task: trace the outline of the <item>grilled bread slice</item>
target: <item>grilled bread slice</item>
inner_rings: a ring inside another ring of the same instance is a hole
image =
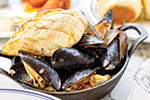
[[[18,50],[23,50],[42,56],[51,56],[55,50],[56,50],[63,47],[71,47],[78,42],[81,38],[85,29],[86,29],[87,25],[87,20],[85,16],[80,13],[76,11],[68,10],[57,9],[53,10],[49,10],[42,12],[38,13],[34,18],[27,21],[20,27],[19,28],[10,39],[3,47],[2,49],[2,53],[6,55],[18,56]]]

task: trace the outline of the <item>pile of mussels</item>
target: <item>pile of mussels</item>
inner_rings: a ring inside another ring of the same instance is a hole
[[[99,23],[93,26],[89,24],[83,36],[80,41],[71,48],[61,48],[55,51],[53,55],[50,57],[43,57],[21,50],[19,52],[19,57],[14,57],[13,60],[13,65],[10,70],[10,75],[21,81],[34,86],[34,87],[50,91],[73,91],[85,89],[95,86],[104,82],[108,80],[121,69],[120,65],[123,60],[126,56],[127,48],[127,37],[125,32],[115,29],[113,29],[113,12],[109,11]]]

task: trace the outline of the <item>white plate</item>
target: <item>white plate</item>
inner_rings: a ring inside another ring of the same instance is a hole
[[[21,5],[21,0],[9,0],[9,2],[8,6],[4,8],[0,8],[0,19],[1,17],[3,18],[7,18],[17,16],[25,18],[30,18],[34,16],[35,16],[36,12],[28,13],[23,11],[22,4]],[[75,10],[80,11],[85,3],[85,0],[71,0],[71,4],[70,8],[71,10]],[[12,36],[13,32],[0,32],[0,38],[8,38]]]
[[[4,88],[6,89],[0,89],[0,95],[1,99],[6,100],[61,100],[53,96],[46,94],[45,94],[38,92],[29,90],[21,89],[8,89]]]
[[[93,25],[99,22],[100,21],[100,17],[98,11],[98,5],[97,0],[89,0],[89,2],[87,2],[84,6],[83,13],[84,11],[84,13],[87,17],[91,24],[93,24]],[[150,21],[142,20],[138,20],[134,22],[141,24],[147,31],[150,36]],[[128,34],[127,34],[129,38],[133,39],[133,40],[137,39],[138,35],[139,34],[135,34],[136,32],[132,30],[128,31]],[[150,43],[150,37],[148,37],[144,42]]]
[[[22,89],[5,89],[7,88],[3,89],[1,87],[0,92],[0,96],[2,100],[61,100],[53,96],[46,94],[34,91]]]

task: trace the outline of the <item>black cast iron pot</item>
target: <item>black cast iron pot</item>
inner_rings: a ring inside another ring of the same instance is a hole
[[[134,43],[128,50],[126,56],[124,60],[120,66],[122,67],[118,73],[114,75],[111,79],[101,84],[94,87],[78,91],[68,92],[50,92],[39,89],[36,88],[31,85],[27,84],[16,79],[9,74],[9,73],[2,69],[0,69],[0,73],[7,76],[15,81],[19,84],[24,88],[25,88],[41,92],[48,94],[53,95],[64,100],[96,100],[101,98],[110,93],[112,90],[117,84],[125,71],[131,57],[138,45],[148,37],[148,35],[146,31],[141,25],[134,23],[127,23],[118,28],[119,30],[124,31],[128,30],[129,29],[133,29],[137,31],[138,34],[139,32],[139,36]],[[2,55],[0,56],[6,57],[12,59],[12,57],[0,54]]]

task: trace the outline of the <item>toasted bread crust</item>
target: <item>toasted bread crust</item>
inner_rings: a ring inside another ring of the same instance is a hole
[[[18,50],[25,50],[29,52],[37,54],[41,56],[51,56],[55,50],[56,50],[62,47],[71,47],[75,44],[80,40],[87,25],[87,20],[85,16],[80,13],[76,11],[66,10],[58,9],[54,9],[56,10],[49,10],[42,12],[38,13],[33,19],[29,20],[22,24],[22,25],[14,34],[7,43],[3,46],[2,51],[3,54],[7,55],[18,56]]]

